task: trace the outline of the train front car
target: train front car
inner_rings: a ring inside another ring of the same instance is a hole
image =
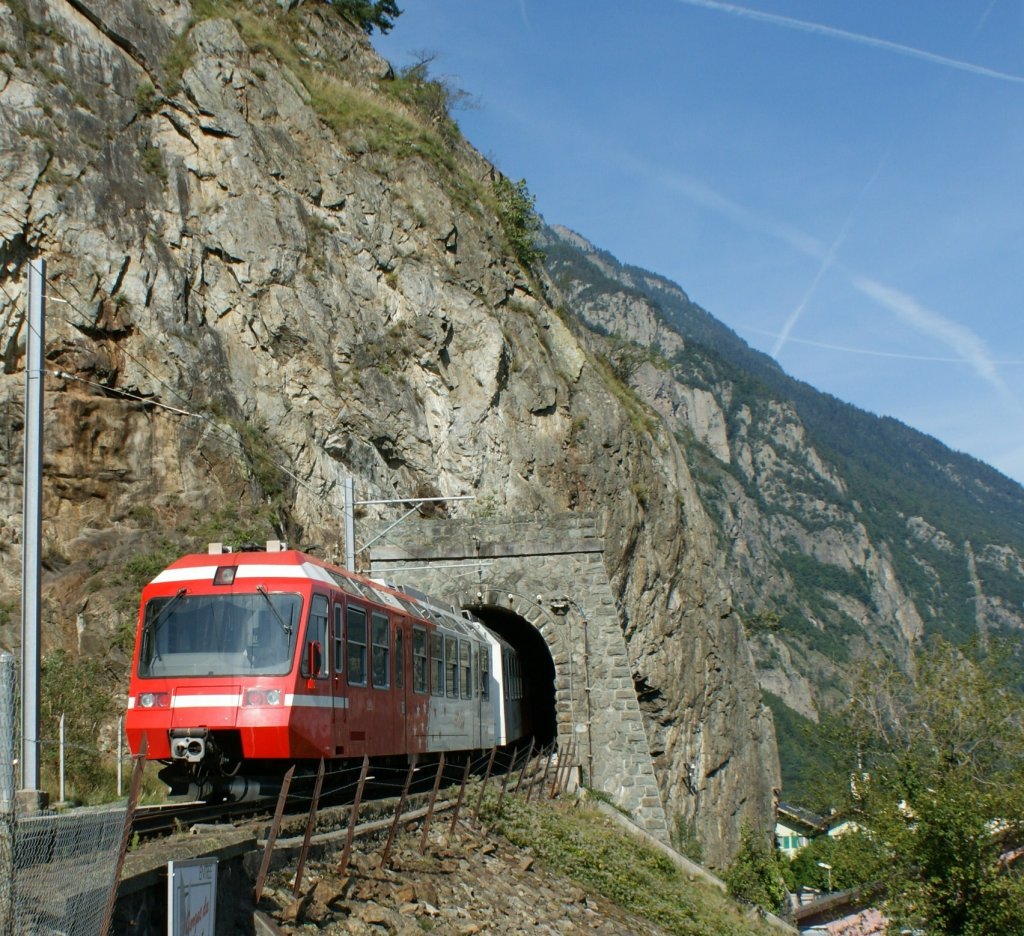
[[[160,775],[173,795],[207,799],[245,799],[271,792],[279,776],[282,759],[319,758],[324,752],[323,739],[330,736],[331,700],[307,693],[307,686],[324,666],[324,647],[312,644],[305,655],[299,652],[315,578],[326,575],[294,551],[224,553],[211,547],[211,554],[183,556],[154,579],[142,593],[125,731],[133,754],[138,754],[145,736],[147,758],[165,763]],[[298,708],[304,709],[301,720],[291,717]]]

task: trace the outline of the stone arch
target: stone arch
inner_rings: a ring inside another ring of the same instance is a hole
[[[472,612],[516,647],[528,661],[534,660],[539,670],[531,674],[531,690],[540,695],[532,718],[538,744],[556,743],[559,750],[565,752],[580,720],[574,706],[572,658],[567,637],[555,616],[537,598],[543,599],[543,595],[530,596],[505,590],[501,583],[486,582],[458,594],[454,599],[459,606]],[[515,634],[508,632],[507,621],[518,620],[535,634],[547,650],[547,661],[535,659],[535,653],[528,640],[517,640]],[[538,684],[550,677],[550,686]]]
[[[418,522],[390,535],[394,544],[371,549],[371,574],[406,583],[477,613],[485,620],[489,608],[512,616],[532,627],[547,649],[554,669],[553,702],[556,738],[561,751],[573,744],[582,782],[606,794],[651,833],[668,842],[668,827],[630,668],[620,616],[604,562],[604,542],[595,516],[574,514],[534,521],[467,520]],[[450,575],[453,565],[461,570],[459,580]],[[467,583],[466,573],[476,574],[476,582]]]

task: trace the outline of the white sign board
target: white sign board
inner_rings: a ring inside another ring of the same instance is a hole
[[[216,925],[217,859],[193,859],[168,862],[168,936],[215,936]]]

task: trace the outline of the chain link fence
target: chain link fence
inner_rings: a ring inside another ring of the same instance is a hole
[[[62,934],[66,936],[94,936],[102,932],[115,882],[127,814],[126,803],[58,812],[23,812],[15,794],[15,759],[18,737],[14,658],[0,652],[0,936],[31,934]]]

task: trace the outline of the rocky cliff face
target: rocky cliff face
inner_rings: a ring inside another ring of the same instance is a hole
[[[779,775],[770,714],[760,701],[754,662],[724,578],[715,524],[705,511],[681,443],[608,365],[606,340],[555,309],[572,302],[539,270],[523,270],[505,244],[490,168],[442,117],[427,115],[360,34],[323,5],[171,0],[0,0],[0,194],[0,348],[0,426],[9,443],[0,455],[5,553],[0,590],[9,612],[17,596],[25,289],[28,259],[48,261],[45,520],[44,646],[102,655],[123,675],[136,589],[172,555],[212,540],[259,541],[275,535],[341,556],[340,486],[351,475],[364,496],[477,495],[451,510],[532,513],[578,509],[607,511],[610,562],[664,799],[674,818],[696,830],[713,865],[728,860],[742,824],[768,825]],[[726,444],[711,395],[677,389],[660,410],[701,414],[709,446]],[[1,641],[13,644],[17,614],[0,614]],[[653,318],[649,339],[682,348]],[[610,329],[624,310],[609,309],[598,324]],[[364,523],[384,518],[383,508],[371,508]]]

